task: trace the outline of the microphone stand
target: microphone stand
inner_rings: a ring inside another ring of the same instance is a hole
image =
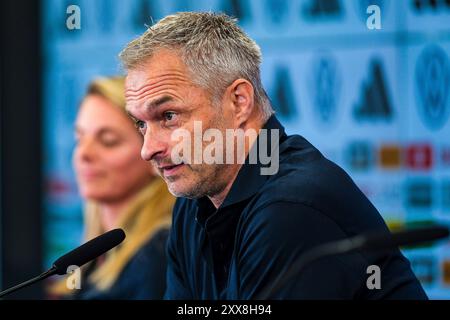
[[[66,273],[67,266],[75,265],[80,267],[86,263],[98,257],[121,243],[125,239],[126,235],[122,229],[113,229],[87,242],[59,258],[55,261],[50,269],[38,276],[8,289],[4,291],[0,292],[0,298],[15,291],[56,274],[62,275]]]
[[[30,285],[35,283],[36,282],[43,280],[55,274],[57,269],[54,265],[53,267],[36,277],[31,279],[12,287],[0,292],[0,298],[11,293],[16,291],[22,288]]]
[[[350,253],[360,249],[373,250],[386,250],[409,244],[427,242],[449,237],[449,228],[441,226],[421,228],[410,230],[405,230],[394,233],[380,233],[373,231],[368,234],[355,236],[351,238],[344,239],[336,242],[326,243],[319,246],[308,251],[290,266],[287,271],[276,279],[273,284],[268,284],[255,299],[260,300],[266,299],[279,289],[301,271],[302,271],[311,263],[324,257],[328,257],[346,253]]]

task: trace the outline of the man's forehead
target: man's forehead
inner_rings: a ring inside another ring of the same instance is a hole
[[[177,68],[169,67],[171,68],[161,69],[143,68],[129,71],[126,77],[125,86],[127,91],[134,92],[141,90],[144,86],[162,84],[168,82],[184,82],[189,80],[189,74],[186,73],[185,70],[181,70]]]
[[[146,63],[135,67],[135,68],[128,70],[125,80],[125,84],[128,89],[136,89],[143,84],[147,82],[153,78],[159,76],[157,75],[164,72],[164,70],[159,70],[152,65],[147,62]]]
[[[151,56],[146,59],[141,63],[132,69],[128,71],[127,81],[130,87],[136,86],[140,82],[168,74],[188,74],[188,69],[176,51],[172,51],[165,49],[160,49],[155,53]]]
[[[130,113],[135,112],[139,109],[144,100],[153,97],[151,102],[150,100],[146,102],[146,106],[157,106],[169,101],[173,100],[172,95],[180,96],[176,88],[179,88],[192,85],[192,84],[187,75],[184,74],[177,70],[168,70],[167,72],[155,75],[147,73],[141,71],[137,72],[131,72],[127,75],[125,88],[126,108]],[[170,91],[170,95],[163,95],[169,91]]]

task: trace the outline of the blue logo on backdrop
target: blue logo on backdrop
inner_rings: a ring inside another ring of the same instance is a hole
[[[349,143],[345,149],[344,160],[346,164],[351,170],[358,171],[366,171],[373,167],[374,163],[374,156],[371,143],[368,141],[354,141]]]
[[[330,19],[341,18],[343,14],[343,9],[339,0],[310,0],[303,5],[302,9],[302,13],[305,19],[313,21],[317,19]]]
[[[379,121],[377,120],[390,121],[393,117],[393,113],[384,73],[382,62],[378,59],[373,59],[370,64],[369,79],[362,84],[361,89],[361,97],[359,102],[355,107],[353,114],[356,120],[361,121],[365,120],[372,121]]]
[[[314,108],[314,114],[319,123],[330,125],[333,123],[336,118],[338,103],[340,84],[340,80],[337,63],[336,59],[329,53],[325,53],[323,54],[319,54],[312,64],[312,81],[308,81],[311,85],[310,91]]]
[[[446,9],[450,9],[450,1],[422,0],[411,0],[411,3],[412,7],[416,12],[417,13],[421,14],[426,12],[434,14],[438,13],[445,12]]]
[[[415,73],[416,88],[418,99],[418,103],[419,113],[424,124],[430,129],[437,130],[444,126],[448,119],[450,112],[449,100],[450,78],[450,69],[448,56],[443,49],[435,45],[430,45],[423,50],[417,61]]]
[[[432,207],[433,203],[433,185],[431,181],[427,180],[421,180],[419,181],[411,181],[407,182],[406,187],[406,204],[409,208],[420,209],[428,209]]]
[[[285,65],[281,65],[276,67],[275,74],[275,82],[273,87],[271,91],[271,99],[273,103],[273,107],[279,116],[285,119],[291,119],[298,113],[296,112],[297,108],[295,98],[289,70]]]

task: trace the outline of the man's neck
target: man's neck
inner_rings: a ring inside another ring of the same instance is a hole
[[[233,170],[231,172],[227,173],[227,177],[231,177],[223,190],[216,194],[212,196],[208,196],[208,197],[215,207],[216,209],[220,207],[223,202],[231,189],[232,186],[237,177],[242,166],[242,164],[236,164],[232,166]],[[248,122],[244,128],[243,127],[244,131],[250,129],[256,130],[258,133],[258,135],[264,124],[256,119],[251,122]],[[251,149],[256,142],[257,138],[255,140],[251,139],[249,144],[245,144],[245,155],[244,159],[246,159]],[[236,151],[236,145],[235,148]]]
[[[220,207],[223,202],[231,189],[232,186],[239,172],[242,165],[235,165],[236,168],[232,174],[232,177],[222,191],[212,196],[208,196],[208,197],[213,204],[216,209]]]

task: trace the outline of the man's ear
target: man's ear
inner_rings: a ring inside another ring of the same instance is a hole
[[[244,79],[236,79],[228,88],[228,92],[230,100],[236,121],[237,128],[239,127],[248,120],[251,114],[254,110],[254,89],[251,83]]]

